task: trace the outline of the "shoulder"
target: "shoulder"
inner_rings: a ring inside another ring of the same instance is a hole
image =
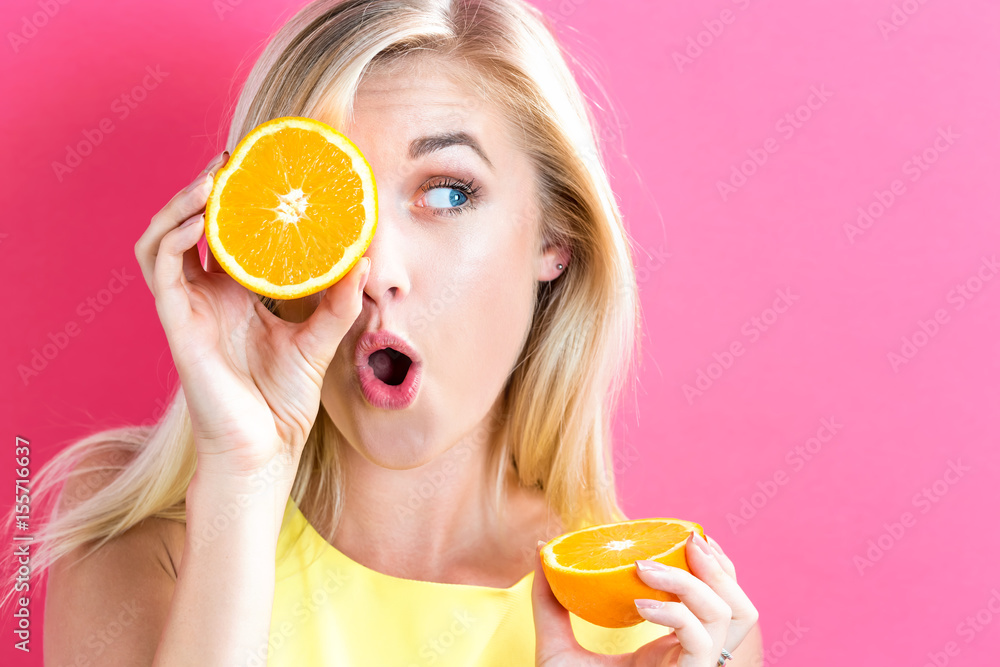
[[[69,472],[59,496],[57,513],[61,513],[85,501],[107,486],[135,457],[134,450],[128,445],[111,442],[103,442],[77,460]]]
[[[79,545],[55,561],[49,570],[45,610],[44,651],[53,664],[73,664],[82,651],[92,662],[151,664],[166,617],[175,582],[179,555],[183,548],[184,524],[160,518],[149,517],[102,544],[94,541]],[[127,451],[106,449],[79,460],[64,486],[58,502],[58,513],[65,512],[103,488],[132,457]]]
[[[59,495],[56,513],[62,514],[90,498],[103,489],[135,459],[135,450],[127,445],[116,446],[110,443],[84,456],[74,465]],[[182,553],[186,526],[179,522],[157,517],[147,517],[120,535],[106,542],[97,550],[103,553],[126,552],[133,556],[142,551],[153,553],[171,578],[176,579],[177,564]],[[81,558],[92,550],[93,545],[83,545],[62,559],[64,566]]]

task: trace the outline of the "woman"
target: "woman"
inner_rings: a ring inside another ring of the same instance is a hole
[[[45,471],[48,485],[69,478],[42,544],[50,575],[45,626],[46,664],[193,665],[677,665],[688,667],[759,664],[757,612],[737,584],[732,564],[714,542],[685,545],[694,575],[675,569],[640,574],[652,587],[677,593],[683,602],[641,609],[648,622],[620,630],[597,628],[570,614],[556,602],[540,570],[536,543],[577,527],[627,519],[616,503],[608,424],[636,344],[637,288],[623,223],[597,151],[592,119],[561,51],[539,12],[519,0],[317,1],[298,12],[273,38],[249,75],[233,115],[227,148],[268,118],[293,115],[323,119],[353,139],[372,164],[379,187],[379,225],[365,256],[346,277],[322,293],[287,303],[258,298],[223,273],[209,252],[204,268],[197,254],[207,194],[228,150],[158,212],[134,247],[167,337],[181,385],[157,426],[96,434],[66,451]],[[361,389],[357,367],[380,365],[379,376],[414,374],[414,389],[402,402],[383,404]]]

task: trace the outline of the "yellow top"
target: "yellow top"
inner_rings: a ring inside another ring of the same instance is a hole
[[[421,581],[395,577],[374,571],[347,557],[324,539],[306,519],[293,500],[289,498],[277,544],[275,592],[268,647],[249,660],[249,666],[272,667],[305,667],[315,665],[336,665],[340,667],[514,667],[534,665],[534,631],[531,602],[533,571],[509,588]],[[625,629],[606,629],[570,615],[575,636],[584,648],[603,654],[628,653],[673,630],[647,621]]]

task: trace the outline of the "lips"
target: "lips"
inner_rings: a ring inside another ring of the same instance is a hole
[[[361,390],[368,402],[375,407],[386,409],[402,409],[410,405],[415,398],[418,390],[422,367],[422,361],[415,349],[399,336],[388,330],[365,332],[358,340],[356,347],[355,361]]]

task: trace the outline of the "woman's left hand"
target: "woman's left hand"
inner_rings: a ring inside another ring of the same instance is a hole
[[[536,647],[536,667],[586,667],[590,666],[639,667],[717,667],[723,648],[735,655],[726,667],[737,667],[754,662],[734,653],[757,623],[758,612],[737,583],[734,565],[713,540],[711,546],[699,535],[692,534],[685,546],[690,573],[680,568],[663,566],[659,569],[639,570],[639,576],[649,587],[675,594],[682,602],[665,602],[657,608],[640,609],[640,613],[650,622],[673,628],[674,632],[647,643],[631,654],[607,655],[591,652],[581,646],[572,631],[569,612],[555,598],[545,578],[538,552],[543,543],[538,544],[532,594]]]

